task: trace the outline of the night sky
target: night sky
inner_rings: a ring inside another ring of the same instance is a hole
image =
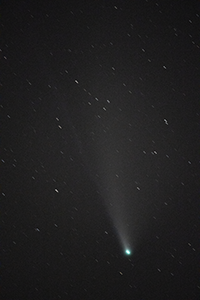
[[[196,300],[200,299],[200,202],[199,165],[200,138],[200,1],[106,0],[6,1],[1,1],[0,37],[1,81],[1,135],[1,253],[0,300],[55,300],[59,299],[74,300]]]

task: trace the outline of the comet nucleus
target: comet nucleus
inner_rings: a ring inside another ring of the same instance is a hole
[[[125,250],[126,255],[131,255],[131,251],[128,249]]]

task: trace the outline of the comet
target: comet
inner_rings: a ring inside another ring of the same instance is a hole
[[[131,255],[131,251],[129,249],[125,249],[125,254],[127,255]]]

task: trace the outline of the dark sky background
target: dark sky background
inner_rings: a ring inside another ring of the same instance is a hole
[[[200,300],[200,248],[199,143],[200,51],[200,1],[150,1],[145,0],[125,1],[117,0],[97,1],[50,1],[1,1],[1,98],[1,233],[1,300],[55,300],[59,299],[132,300],[166,299],[171,300]],[[130,244],[131,256],[125,256],[125,243]]]

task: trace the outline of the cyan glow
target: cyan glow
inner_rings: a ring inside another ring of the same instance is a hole
[[[126,249],[125,252],[128,256],[129,255],[131,254],[131,251],[128,249]]]

